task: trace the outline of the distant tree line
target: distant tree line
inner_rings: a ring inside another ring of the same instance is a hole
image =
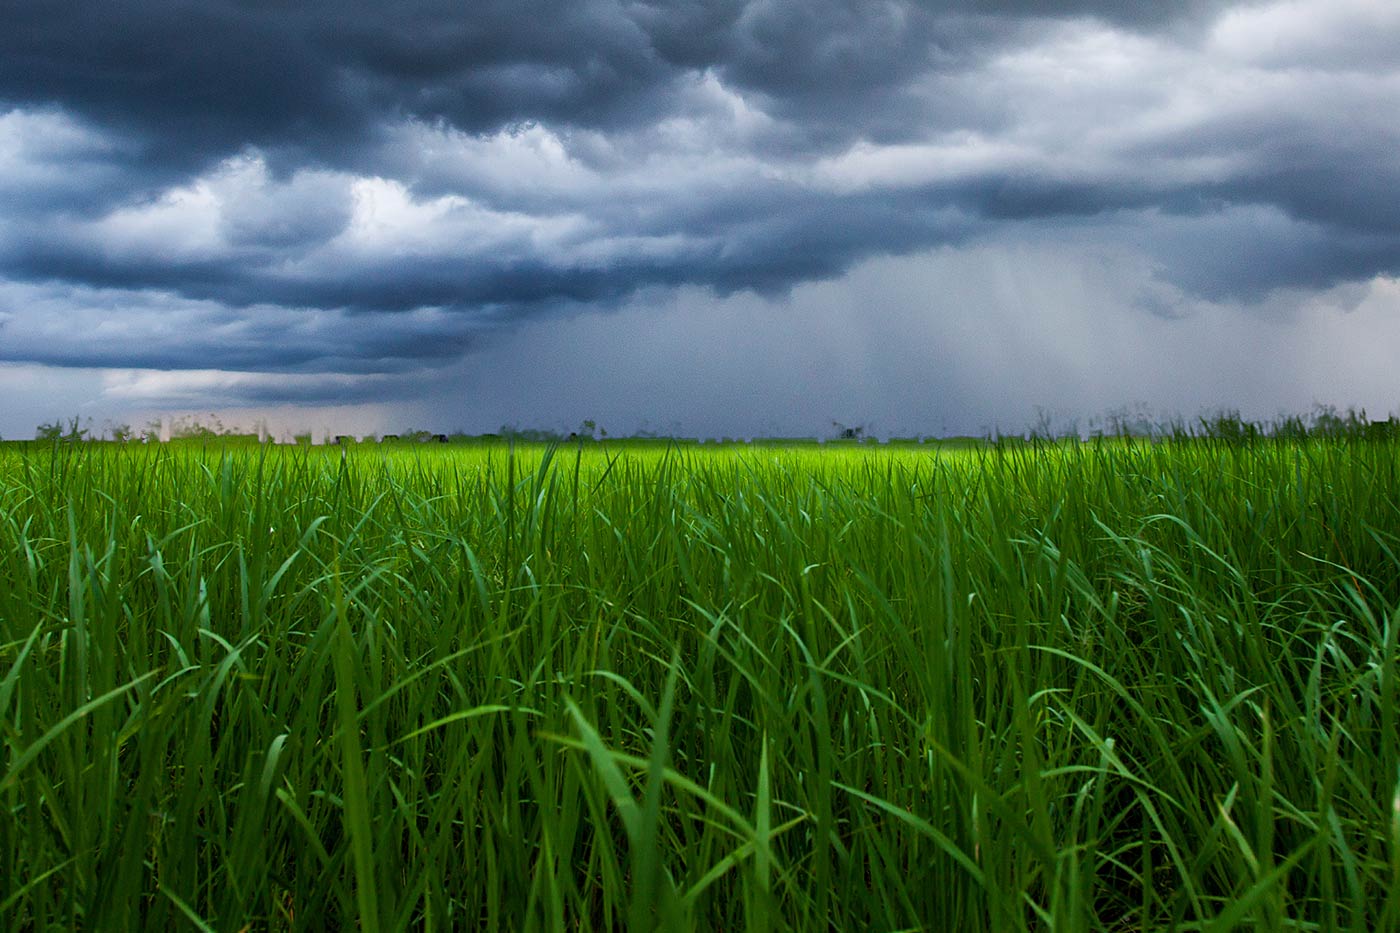
[[[1204,438],[1243,443],[1262,438],[1297,439],[1312,437],[1341,437],[1382,440],[1400,439],[1400,420],[1392,415],[1381,421],[1369,418],[1364,408],[1341,411],[1332,405],[1317,405],[1309,415],[1284,415],[1272,421],[1253,421],[1242,417],[1238,410],[1222,410],[1188,422],[1178,418],[1156,420],[1145,406],[1118,409],[1090,421],[1088,435],[1082,435],[1075,420],[1056,432],[1051,415],[1039,409],[1034,426],[1024,435],[1006,435],[988,430],[981,440],[996,443],[1102,437],[1168,439]],[[166,424],[154,420],[139,430],[126,423],[106,422],[100,430],[93,427],[92,420],[76,416],[37,425],[34,437],[40,441],[69,443],[109,439],[116,442],[161,440],[163,434],[173,440],[217,439],[262,442],[271,440],[265,425],[259,422],[250,432],[225,424],[212,412],[207,420],[185,415]],[[571,432],[503,425],[498,432],[470,435],[460,431],[449,434],[417,429],[366,437],[366,441],[413,443],[453,443],[508,440],[530,443],[550,443],[657,439],[657,434],[644,430],[630,436],[613,437],[590,418]],[[873,432],[864,424],[849,425],[832,420],[829,441],[876,442]],[[307,432],[284,437],[284,441],[310,445],[313,436]],[[344,444],[356,442],[353,436],[326,434],[325,443]]]

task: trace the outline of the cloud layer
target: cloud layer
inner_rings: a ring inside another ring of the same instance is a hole
[[[1168,321],[1223,302],[1263,318],[1300,290],[1322,293],[1400,274],[1400,8],[1383,0],[1059,4],[1053,18],[1031,2],[659,2],[416,3],[412,5],[145,2],[24,4],[0,37],[0,363],[76,368],[241,373],[208,382],[264,399],[404,397],[418,374],[445,370],[464,354],[502,345],[500,331],[609,307],[635,315],[639,295],[782,296],[887,256],[958,255],[1032,241],[1077,257],[1111,249],[1145,273],[1127,301]]]

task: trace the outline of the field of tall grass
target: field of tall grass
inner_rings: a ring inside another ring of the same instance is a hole
[[[1299,930],[1400,929],[1400,442],[1347,438],[1175,439],[961,449],[635,445],[294,448],[204,445],[0,444],[0,929],[105,929]]]

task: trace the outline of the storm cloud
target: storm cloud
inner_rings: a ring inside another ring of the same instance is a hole
[[[1369,287],[1400,271],[1400,7],[1380,0],[1059,4],[982,0],[950,2],[558,2],[268,3],[144,1],[2,5],[8,27],[0,36],[0,363],[89,370],[244,374],[186,378],[182,391],[212,399],[407,398],[415,382],[511,342],[514,328],[547,328],[599,311],[636,318],[641,299],[668,304],[677,294],[783,302],[812,283],[833,282],[885,257],[978,256],[1024,242],[1078,257],[1111,251],[1141,273],[1124,297],[1141,316],[1169,321],[1225,304],[1264,320],[1292,295]]]

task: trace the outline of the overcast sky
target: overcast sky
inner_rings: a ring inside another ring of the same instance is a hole
[[[828,433],[834,420],[885,435],[1017,431],[1046,419],[1081,427],[1123,408],[1187,416],[1226,407],[1260,419],[1328,404],[1384,415],[1400,407],[1400,4],[1390,0],[1278,0],[1274,2],[782,0],[417,0],[413,2],[221,0],[0,0],[0,396],[0,436],[29,436],[37,422],[75,416],[126,421],[191,410],[321,432],[575,427],[587,417],[620,434],[641,429],[701,436]]]

